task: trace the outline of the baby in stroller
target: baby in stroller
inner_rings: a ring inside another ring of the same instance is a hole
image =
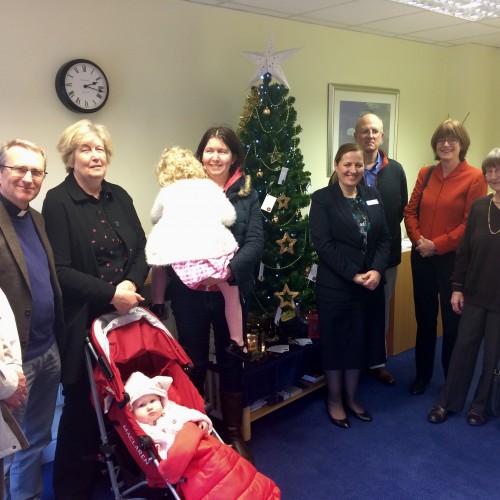
[[[165,266],[170,265],[183,283],[190,288],[220,291],[224,295],[226,319],[230,335],[230,341],[226,350],[244,361],[249,361],[253,358],[244,345],[242,314],[238,286],[228,284],[228,264],[238,249],[237,243],[229,228],[236,221],[236,211],[223,192],[212,180],[208,179],[202,165],[191,151],[175,147],[164,149],[161,159],[156,168],[158,182],[162,188],[157,196],[152,209],[151,215],[154,226],[148,238],[146,248],[146,256],[148,264],[152,265],[152,311],[161,316],[167,282],[167,272]],[[219,281],[212,287],[203,285],[206,278],[214,278]]]
[[[133,372],[125,384],[125,389],[130,398],[129,405],[133,414],[140,426],[153,440],[162,459],[166,459],[168,450],[172,445],[177,433],[186,422],[195,422],[201,430],[210,433],[213,428],[212,423],[209,417],[197,410],[182,406],[168,399],[167,392],[172,383],[173,379],[167,376],[158,376],[150,378],[139,372]]]
[[[280,499],[280,491],[273,481],[255,470],[253,465],[244,459],[230,447],[210,435],[213,428],[211,420],[202,412],[179,405],[169,400],[168,391],[174,379],[167,376],[158,376],[150,378],[139,372],[133,372],[125,384],[125,389],[130,398],[129,407],[141,427],[153,440],[163,461],[159,464],[159,472],[170,483],[177,483],[181,477],[185,479],[177,485],[185,499],[196,499],[244,498],[259,500]],[[176,460],[165,460],[171,449]]]

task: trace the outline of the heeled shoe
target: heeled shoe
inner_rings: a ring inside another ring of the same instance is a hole
[[[328,413],[330,420],[333,424],[341,428],[348,429],[350,428],[350,423],[348,418],[347,417],[343,419],[336,419],[333,417]]]
[[[348,411],[356,418],[364,422],[372,422],[373,419],[371,415],[365,410],[362,412],[357,412],[355,411],[347,405],[344,406],[346,406]]]
[[[330,420],[333,424],[341,428],[348,429],[350,428],[350,424],[349,420],[347,416],[343,419],[337,419],[331,416],[328,406],[328,400],[325,400],[325,404],[327,413]]]

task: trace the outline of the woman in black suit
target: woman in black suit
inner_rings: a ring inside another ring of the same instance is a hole
[[[62,183],[47,192],[42,211],[45,220],[47,233],[53,249],[57,274],[62,291],[67,335],[65,348],[61,353],[63,393],[65,400],[59,427],[54,463],[54,490],[58,500],[90,500],[95,480],[96,460],[86,460],[85,456],[97,456],[99,439],[96,415],[90,401],[90,387],[84,364],[84,339],[94,319],[103,313],[115,310],[124,313],[144,299],[139,294],[148,272],[144,251],[146,239],[131,198],[123,188],[104,180],[112,153],[112,145],[107,128],[83,119],[64,130],[58,145],[68,175]]]
[[[327,410],[332,423],[343,428],[350,428],[350,423],[346,414],[346,409],[355,417],[366,422],[372,421],[372,417],[357,400],[357,391],[361,369],[380,364],[385,362],[384,324],[385,320],[384,296],[382,282],[390,251],[390,241],[380,196],[376,190],[359,184],[363,176],[363,154],[357,144],[344,144],[338,149],[334,164],[334,174],[329,186],[313,193],[310,215],[310,228],[312,241],[318,253],[319,263],[316,285],[316,296],[319,319],[322,364],[328,388]]]

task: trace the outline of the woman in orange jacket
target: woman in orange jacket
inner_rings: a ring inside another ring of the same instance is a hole
[[[409,202],[404,212],[404,220],[408,236],[412,243],[411,259],[415,310],[417,326],[415,355],[416,359],[416,377],[410,388],[411,394],[423,394],[432,377],[437,333],[438,308],[440,303],[443,331],[442,364],[446,378],[451,355],[457,334],[459,316],[451,309],[451,274],[454,268],[455,254],[464,233],[467,218],[473,202],[487,193],[487,187],[482,171],[468,164],[465,158],[470,144],[470,138],[462,123],[448,118],[438,126],[431,139],[431,145],[438,163],[432,167],[426,166],[421,169]]]

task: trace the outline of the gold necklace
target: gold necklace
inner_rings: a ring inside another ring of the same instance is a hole
[[[498,231],[493,232],[491,228],[491,222],[490,224],[491,218],[491,206],[493,202],[493,196],[490,200],[490,202],[488,212],[488,225],[490,233],[490,234],[495,235],[499,233],[500,233],[500,229],[496,230]]]

